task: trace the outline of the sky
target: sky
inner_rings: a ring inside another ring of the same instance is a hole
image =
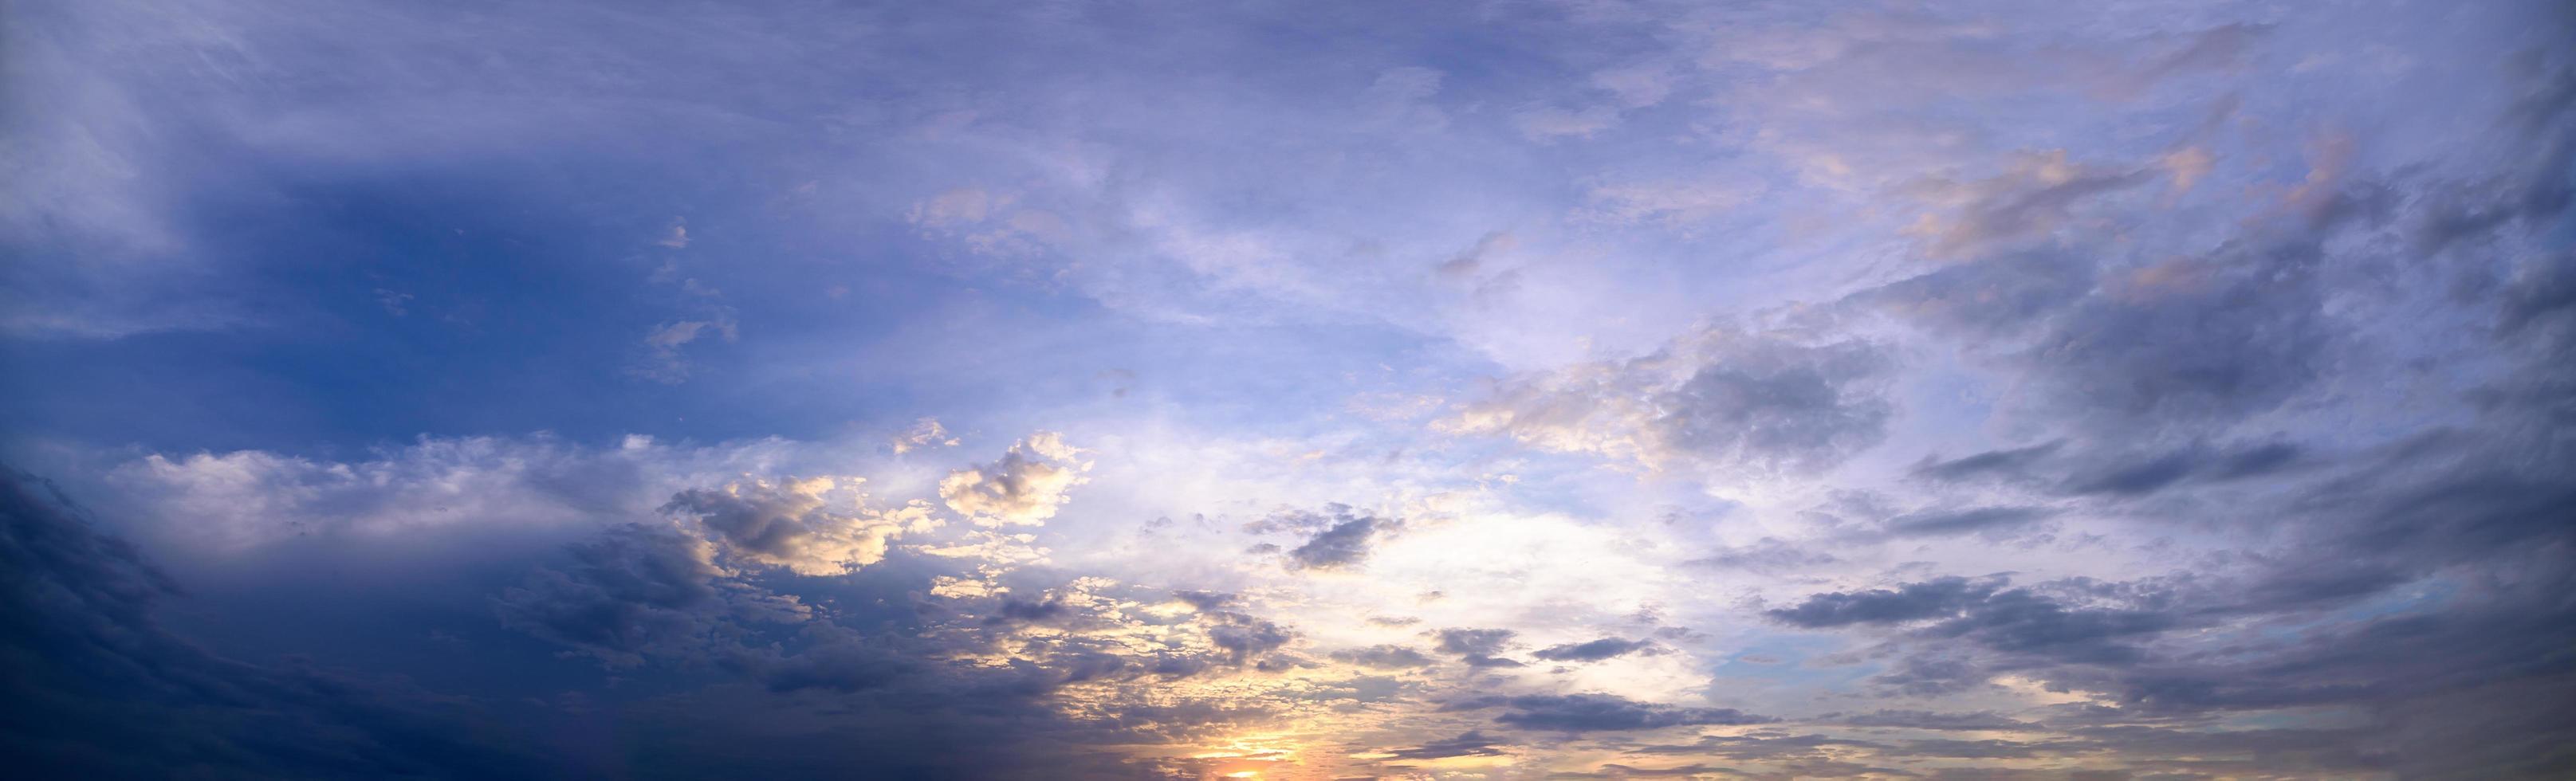
[[[2576,777],[2576,7],[2552,0],[1969,2],[1116,2],[13,0],[0,15],[0,763],[11,778],[190,779],[2496,779]]]

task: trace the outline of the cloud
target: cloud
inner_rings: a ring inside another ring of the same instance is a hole
[[[2033,465],[2051,456],[2062,446],[2063,442],[2052,442],[2028,447],[1987,451],[1949,460],[1942,460],[1929,456],[1911,468],[1911,474],[1934,480],[1952,482],[1993,475],[2010,477],[2024,473]]]
[[[2026,154],[2011,162],[2004,172],[1989,180],[1957,183],[1938,179],[1915,183],[1910,189],[1928,202],[1953,205],[1947,218],[1926,214],[1913,230],[1930,238],[1932,254],[1950,256],[1972,251],[1992,251],[2013,240],[2046,234],[2069,219],[2070,213],[2089,199],[2137,186],[2148,180],[2148,171],[2095,168],[2070,161],[2063,149],[2040,154]]]
[[[2067,493],[2136,496],[2152,493],[2187,480],[2225,482],[2270,474],[2293,464],[2303,454],[2299,446],[2284,441],[2229,448],[2216,448],[2194,445],[2135,461],[2118,461],[2097,465],[2068,477],[2062,489]]]
[[[1713,328],[1680,339],[1657,353],[1627,361],[1586,363],[1550,372],[1527,374],[1505,380],[1492,397],[1466,405],[1461,414],[1441,424],[1449,431],[1470,434],[1505,434],[1524,444],[1552,451],[1590,453],[1633,460],[1652,469],[1684,464],[1803,471],[1826,469],[1881,440],[1893,410],[1879,389],[1893,363],[1879,347],[1857,340],[1816,340],[1785,332],[1751,332]]]
[[[0,593],[0,610],[11,617],[0,644],[11,665],[0,677],[0,722],[8,725],[5,743],[15,773],[35,777],[150,778],[189,775],[228,778],[333,778],[349,774],[520,778],[552,777],[557,773],[533,749],[496,732],[475,701],[306,665],[271,668],[222,659],[169,633],[153,618],[160,603],[177,593],[177,586],[126,542],[100,533],[50,484],[0,465]]]
[[[13,525],[5,563],[6,745],[38,777],[1048,777],[1317,777],[1445,770],[1622,777],[2560,777],[2572,775],[2569,424],[2576,416],[2576,257],[2566,245],[2576,88],[2567,14],[2547,3],[2385,3],[2366,15],[2029,7],[2001,15],[1943,8],[1433,6],[1304,16],[1069,12],[890,19],[829,4],[636,10],[582,2],[476,13],[362,0],[321,5],[54,3],[12,28],[0,238],[8,454],[44,461],[173,575],[54,527]],[[972,464],[942,448],[1009,421],[1048,421],[1100,454],[1040,434]],[[150,624],[153,606],[179,610],[228,660]],[[1815,732],[1697,705],[1700,691],[1754,713],[1809,713]],[[545,430],[556,436],[399,439],[415,432]],[[879,425],[930,400],[949,424]],[[715,349],[756,327],[759,350]]]
[[[1089,469],[1089,462],[1079,460],[1083,451],[1064,444],[1059,434],[1040,432],[1016,444],[998,461],[952,472],[939,483],[939,494],[949,508],[985,526],[1041,525],[1069,500],[1068,490],[1087,481],[1081,474]]]
[[[953,438],[945,427],[935,418],[925,417],[916,421],[914,425],[891,438],[890,443],[893,452],[900,454],[931,447],[953,447],[960,444],[960,440]]]
[[[707,638],[718,626],[725,605],[711,581],[728,574],[713,564],[714,545],[670,529],[627,524],[610,530],[595,540],[570,546],[571,565],[564,569],[540,569],[523,585],[507,589],[493,599],[501,624],[568,647],[610,666],[632,667],[644,663],[646,653],[679,658],[704,655]]]
[[[1284,646],[1294,638],[1294,634],[1284,627],[1272,622],[1232,613],[1214,614],[1222,622],[1207,631],[1212,643],[1227,654],[1227,663],[1241,665],[1271,651]]]
[[[2199,619],[2170,609],[2169,595],[2154,587],[2120,588],[2079,580],[2038,587],[2007,588],[2003,579],[1945,578],[1902,586],[1898,589],[1819,594],[1796,606],[1765,611],[1773,619],[1797,626],[1814,628],[1927,622],[1909,633],[1920,638],[1965,641],[1989,651],[2062,663],[2123,663],[2138,660],[2142,652],[2125,641],[2197,623]],[[1953,664],[1946,660],[1924,660],[1930,667],[1905,671],[1908,681]],[[1959,677],[1944,671],[1935,677],[1946,680]]]
[[[1573,694],[1569,695],[1525,695],[1478,698],[1449,706],[1454,710],[1502,707],[1505,711],[1494,718],[1497,723],[1525,729],[1574,733],[1601,731],[1628,731],[1683,726],[1763,724],[1775,719],[1749,714],[1730,708],[1687,707],[1639,702],[1608,694]]]
[[[1472,279],[1482,272],[1489,258],[1512,249],[1518,244],[1513,234],[1503,229],[1486,233],[1471,246],[1437,265],[1433,271],[1443,278],[1457,280]]]
[[[835,575],[883,560],[890,541],[906,531],[926,531],[938,525],[926,504],[918,503],[888,511],[871,510],[855,503],[836,510],[826,497],[844,483],[856,485],[858,478],[820,478],[773,481],[757,479],[732,483],[718,489],[692,489],[675,494],[662,511],[689,516],[720,540],[729,554],[745,562],[784,568],[803,576]]]
[[[1688,233],[1695,231],[1704,224],[1736,211],[1761,194],[1748,184],[1694,181],[1638,180],[1599,184],[1592,187],[1585,196],[1588,205],[1573,214],[1577,220],[1614,225],[1654,224]]]
[[[1501,652],[1512,643],[1512,629],[1440,629],[1440,651],[1445,655],[1490,655],[1494,652]]]
[[[1517,633],[1506,629],[1440,629],[1436,634],[1438,641],[1434,650],[1456,656],[1473,668],[1502,667],[1522,667],[1523,663],[1495,655],[1514,645],[1513,639]]]
[[[1203,612],[1215,611],[1227,607],[1236,600],[1236,595],[1231,594],[1194,590],[1178,590],[1173,592],[1173,597],[1191,606],[1196,610]]]
[[[1950,713],[1917,710],[1884,709],[1871,712],[1842,717],[1841,723],[1866,727],[1887,727],[1949,731],[2029,731],[2039,728],[2032,723],[2009,718],[1990,711]]]
[[[1813,628],[1839,627],[1855,624],[1883,624],[1908,622],[1952,615],[1967,605],[1991,595],[2000,585],[1994,582],[1952,577],[1907,585],[1895,590],[1883,589],[1815,594],[1796,606],[1765,611],[1770,618],[1798,626]]]
[[[1916,512],[1888,519],[1884,527],[1885,532],[1897,537],[1921,537],[1946,536],[1973,533],[1998,533],[2023,528],[2054,515],[2055,511],[2047,508],[2014,506],[1998,506],[1957,510]]]
[[[1571,643],[1552,646],[1533,652],[1532,656],[1538,659],[1550,661],[1602,661],[1653,647],[1652,642],[1641,640],[1634,641],[1613,637],[1578,643]]]
[[[1358,563],[1367,556],[1370,539],[1378,523],[1373,517],[1360,517],[1343,521],[1316,535],[1297,547],[1287,551],[1293,569],[1338,569]]]
[[[1452,738],[1427,742],[1416,746],[1376,749],[1369,753],[1388,759],[1403,760],[1425,760],[1464,757],[1503,756],[1508,745],[1475,730],[1471,730]]]
[[[617,448],[589,448],[548,435],[525,437],[423,438],[408,445],[378,448],[347,460],[320,459],[256,450],[170,456],[156,453],[121,462],[106,470],[101,491],[132,517],[137,535],[169,539],[210,552],[237,553],[308,537],[354,542],[477,528],[499,528],[532,534],[596,528],[649,515],[660,497],[647,487],[695,478],[697,472],[735,471],[788,449],[777,441],[752,441],[721,447],[682,450],[657,444],[649,437],[629,437]]]
[[[1834,554],[1803,547],[1772,537],[1765,537],[1750,545],[1719,548],[1709,556],[1687,562],[1692,565],[1749,570],[1766,574],[1787,574],[1840,561]]]
[[[1378,645],[1369,647],[1334,652],[1331,656],[1338,661],[1374,669],[1407,669],[1425,667],[1436,664],[1431,658],[1409,647],[1394,645]]]
[[[692,368],[683,355],[683,348],[704,336],[712,334],[727,342],[733,342],[739,338],[738,325],[729,314],[706,320],[684,320],[664,323],[649,331],[642,342],[649,352],[647,361],[632,368],[633,373],[641,377],[668,384],[684,382],[691,376]]]

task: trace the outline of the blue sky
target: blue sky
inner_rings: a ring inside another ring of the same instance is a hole
[[[953,4],[217,2],[12,4],[0,43],[0,451],[9,485],[5,756],[31,777],[1774,778],[2552,777],[2570,772],[2571,614],[2576,305],[2576,15],[2551,2]]]

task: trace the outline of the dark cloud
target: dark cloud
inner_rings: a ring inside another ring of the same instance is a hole
[[[1757,462],[1807,469],[1826,467],[1880,440],[1892,408],[1864,386],[1888,370],[1890,362],[1879,349],[1862,343],[1845,342],[1815,347],[1792,347],[1775,344],[1745,345],[1736,353],[1703,367],[1658,402],[1668,415],[1659,422],[1669,442],[1683,451],[1699,453],[1740,453]]]
[[[1286,644],[1295,637],[1288,629],[1272,622],[1238,614],[1220,613],[1215,615],[1223,621],[1207,630],[1212,643],[1227,654],[1229,664],[1241,665],[1250,660]]]
[[[2306,452],[2296,444],[2278,441],[2224,446],[2194,444],[2143,453],[2099,449],[2069,454],[2064,440],[2036,446],[1985,452],[1945,461],[1927,457],[1910,470],[1915,477],[1946,483],[1985,479],[2029,486],[2053,484],[2053,491],[2064,495],[2130,497],[2141,496],[2186,483],[2220,483],[2272,474],[2295,465]]]
[[[1603,763],[1594,773],[1574,774],[1557,774],[1563,777],[1622,778],[1680,777],[1703,777],[1715,775],[1743,775],[1738,771],[1696,763],[1675,766],[1650,768],[1617,763]]]
[[[2141,462],[2118,465],[2098,474],[2080,476],[2072,480],[2066,488],[2068,492],[2082,494],[2103,494],[2136,495],[2152,492],[2178,482],[2191,473],[2197,462],[2189,453],[2175,452]]]
[[[1437,650],[1446,653],[1460,655],[1490,655],[1509,646],[1516,633],[1512,630],[1498,629],[1442,629],[1437,634],[1438,639]]]
[[[1336,660],[1364,667],[1379,669],[1406,669],[1430,666],[1435,663],[1431,658],[1409,647],[1393,645],[1380,645],[1336,652],[1330,655]]]
[[[2576,617],[2562,597],[2576,582],[2565,553],[2576,548],[2576,531],[2563,522],[2576,506],[2576,489],[2560,475],[2561,451],[2526,448],[2536,428],[2492,436],[2428,435],[2391,445],[2341,476],[2309,484],[2275,502],[2235,510],[2290,539],[2282,553],[2245,561],[2236,573],[2119,583],[2072,579],[2016,588],[1998,579],[1939,578],[1886,589],[1820,594],[1767,615],[1786,624],[1876,632],[1886,642],[1874,652],[1892,656],[1872,683],[1893,696],[1940,696],[1982,686],[1994,675],[2009,671],[2057,687],[2109,693],[2125,704],[2110,720],[2203,719],[2214,712],[2344,706],[2369,718],[2345,731],[2273,731],[2269,738],[2294,743],[2318,772],[2381,772],[2401,761],[2411,774],[2523,777],[2576,766],[2576,753],[2543,748],[2565,736],[2565,705],[2503,706],[2535,699],[2496,696],[2477,714],[2463,691],[2576,691]],[[2044,722],[2134,756],[2215,751],[2190,745],[2180,732],[2147,728],[2091,729],[2053,717]],[[2194,474],[2275,468],[2280,449],[2255,445],[2191,468]],[[1939,729],[1927,715],[1887,711],[1847,722]],[[1910,751],[1988,757],[1987,745],[1905,746]],[[2237,772],[2179,757],[2164,762],[2189,772]],[[2489,728],[2473,735],[2444,726],[2459,718],[2481,719]],[[2398,601],[2357,614],[2367,599]],[[2377,754],[2364,747],[2399,743],[2406,748]]]
[[[2562,251],[2545,255],[2522,267],[2500,294],[2496,330],[2502,336],[2518,336],[2576,308],[2576,252]]]
[[[1994,580],[1977,580],[1953,577],[1906,585],[1894,590],[1881,589],[1862,592],[1839,592],[1818,594],[1793,607],[1768,610],[1765,615],[1793,625],[1812,628],[1838,627],[1854,624],[1885,624],[1915,621],[1954,615],[1966,606],[1989,596],[2001,585]]]
[[[1949,460],[1942,460],[1929,456],[1912,467],[1911,475],[1941,481],[1957,481],[1986,476],[2013,476],[2022,474],[2060,449],[2064,442],[2051,442],[2022,448],[1987,451]]]
[[[2095,283],[2094,265],[2080,258],[2056,252],[2018,252],[1984,258],[1973,263],[1951,265],[1856,296],[1856,302],[1883,307],[1944,332],[1982,339],[2014,333],[2083,296]]]
[[[1890,519],[1883,528],[1887,533],[1900,537],[1946,536],[1959,534],[2000,532],[2025,527],[2054,515],[2055,511],[2048,508],[2032,507],[2002,506],[1943,511],[1929,511],[1907,514]]]
[[[1975,741],[1950,740],[1915,740],[1896,745],[1896,751],[1904,755],[1972,759],[2025,759],[2049,755],[2061,750],[2063,746],[2037,741],[1983,740]]]
[[[2037,725],[2009,718],[1990,711],[1982,711],[1963,713],[1946,713],[1916,710],[1882,710],[1842,717],[1840,722],[1851,726],[1886,727],[1950,731],[2024,731],[2038,729]]]
[[[853,630],[825,623],[807,625],[800,636],[800,647],[791,654],[777,651],[736,653],[724,661],[726,666],[755,678],[769,691],[781,693],[812,689],[846,693],[885,687],[907,676],[918,674],[918,665],[897,650],[873,643]]]
[[[1689,565],[1747,570],[1767,574],[1792,574],[1802,569],[1834,563],[1840,559],[1829,553],[1802,547],[1772,537],[1765,537],[1750,545],[1721,548],[1708,557],[1689,561]]]
[[[1525,665],[1518,661],[1497,656],[1501,651],[1513,645],[1514,631],[1501,629],[1465,629],[1454,628],[1440,630],[1437,634],[1438,642],[1435,647],[1437,651],[1457,656],[1471,667],[1479,668],[1496,667],[1520,667]]]
[[[1612,658],[1654,647],[1651,642],[1643,640],[1632,641],[1621,638],[1611,637],[1580,643],[1561,644],[1532,652],[1532,657],[1549,661],[1598,661]]]
[[[2271,474],[2292,465],[2303,453],[2300,447],[2283,441],[2233,447],[2188,446],[2136,459],[2106,458],[2065,478],[2061,492],[2082,495],[2141,496],[2187,482],[2224,482]]]
[[[2276,407],[2316,378],[2335,332],[2321,312],[2326,295],[2317,278],[2322,255],[2315,243],[2300,242],[2259,247],[2231,247],[2210,258],[2174,260],[2132,271],[2054,317],[2024,359],[2046,367],[2061,402],[2113,420],[2194,423],[2207,420],[2232,420]]]
[[[2002,579],[1945,578],[1884,590],[1819,594],[1796,606],[1766,612],[1774,619],[1806,628],[1909,625],[1898,637],[1929,646],[1902,657],[1872,682],[1888,691],[1918,696],[1947,694],[1978,686],[2000,671],[2068,665],[2128,665],[2146,661],[2148,654],[2139,644],[2167,631],[2204,621],[2174,607],[2169,592],[2153,587],[2125,587],[2077,579],[2030,587],[2008,588]]]
[[[0,660],[0,749],[14,777],[112,779],[318,779],[367,777],[540,778],[563,772],[540,762],[533,747],[513,743],[477,702],[303,665],[269,668],[219,658],[161,629],[152,617],[159,603],[176,594],[176,587],[130,545],[92,529],[79,510],[49,484],[0,466]]]
[[[1060,596],[1051,596],[1041,600],[1027,600],[1005,597],[998,612],[987,619],[987,623],[1043,623],[1066,618],[1071,612]]]
[[[1416,746],[1379,749],[1372,753],[1389,754],[1389,759],[1400,760],[1420,760],[1459,757],[1500,756],[1506,753],[1503,749],[1509,745],[1472,730],[1452,738],[1429,742]]]
[[[1528,695],[1475,698],[1450,705],[1451,710],[1477,710],[1500,707],[1505,711],[1494,718],[1498,724],[1526,729],[1563,732],[1623,731],[1680,726],[1762,724],[1776,720],[1727,708],[1688,707],[1639,702],[1608,694],[1577,694],[1569,695]]]
[[[2032,382],[2037,406],[2070,433],[2095,432],[2118,440],[2166,430],[2212,430],[2279,407],[2323,377],[2346,344],[2327,303],[2350,262],[2327,250],[2345,232],[2371,229],[2387,200],[2372,186],[2335,180],[2340,152],[2327,148],[2313,191],[2302,196],[2314,216],[2305,222],[2279,220],[2269,229],[2246,228],[2239,238],[2152,259],[2098,260],[2090,242],[2117,243],[2088,229],[2057,233],[2039,229],[2063,224],[2073,204],[2141,181],[2134,172],[2106,172],[2058,161],[1966,187],[1974,196],[1963,220],[1945,230],[1932,253],[1957,258],[1919,276],[1856,294],[1851,303],[1893,312]],[[2023,451],[1993,453],[1993,459],[1947,465],[1960,474],[2010,467],[2015,460],[2045,455]]]
[[[2001,652],[2046,656],[2057,661],[2085,663],[2115,663],[2135,660],[2140,652],[2120,640],[2160,632],[2186,624],[2186,619],[2161,609],[2151,601],[2139,608],[2076,605],[2032,588],[2016,588],[1996,592],[1968,605],[1961,615],[1923,628],[1920,633],[1928,637],[1965,639]]]
[[[1299,546],[1287,551],[1292,567],[1298,569],[1335,569],[1357,563],[1366,557],[1371,536],[1377,525],[1376,518],[1360,517],[1341,522],[1318,534]]]
[[[1921,697],[1941,697],[1960,693],[1987,685],[1995,671],[1979,662],[1966,658],[1940,656],[1933,652],[1917,652],[1899,658],[1886,670],[1870,679],[1870,683],[1884,692],[1900,696]]]
[[[523,585],[506,589],[493,602],[502,624],[569,647],[611,666],[641,665],[647,652],[678,657],[702,654],[704,641],[715,631],[724,605],[712,581],[722,573],[713,565],[711,544],[667,528],[629,524],[610,529],[597,539],[569,547],[570,564],[563,569],[541,569]]]
[[[1236,599],[1235,594],[1193,590],[1177,590],[1172,593],[1175,598],[1190,605],[1201,613],[1219,610],[1232,604]]]

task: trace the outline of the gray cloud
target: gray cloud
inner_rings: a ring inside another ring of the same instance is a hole
[[[1905,585],[1895,590],[1882,589],[1860,592],[1838,592],[1818,594],[1793,607],[1768,610],[1765,615],[1797,626],[1815,628],[1837,627],[1855,624],[1885,624],[1915,621],[1952,615],[1967,605],[1990,596],[2002,584],[1992,580],[1974,580],[1952,577]]]
[[[1358,563],[1367,556],[1370,539],[1378,524],[1376,518],[1360,517],[1340,522],[1311,538],[1307,542],[1287,551],[1293,569],[1337,569]]]
[[[1962,713],[1946,713],[1916,710],[1882,710],[1843,717],[1840,722],[1853,726],[1884,727],[1953,731],[2024,731],[2036,729],[2037,725],[2003,716],[1990,711]]]
[[[1506,754],[1502,749],[1508,745],[1477,731],[1471,730],[1452,738],[1429,742],[1416,746],[1381,749],[1376,753],[1390,754],[1393,760],[1419,760],[1458,757],[1497,756]]]
[[[1379,669],[1406,669],[1430,666],[1435,663],[1431,658],[1411,648],[1397,645],[1379,645],[1335,652],[1331,656],[1336,660],[1364,667]]]
[[[48,483],[0,465],[0,610],[0,651],[9,661],[0,677],[0,752],[8,755],[12,774],[32,778],[146,779],[179,777],[320,779],[365,776],[543,778],[563,772],[539,759],[536,749],[508,738],[477,701],[306,665],[263,667],[217,657],[163,630],[153,617],[161,602],[177,594],[177,586],[124,541],[93,530],[81,511]]]
[[[1457,656],[1471,667],[1479,668],[1496,667],[1522,667],[1524,663],[1495,655],[1512,646],[1516,631],[1501,629],[1467,629],[1454,628],[1438,630],[1437,635],[1436,651]]]
[[[1177,590],[1172,593],[1174,598],[1190,605],[1195,609],[1202,612],[1214,611],[1227,607],[1236,601],[1237,596],[1233,594],[1195,590]]]
[[[1643,640],[1634,641],[1613,637],[1609,637],[1586,642],[1562,644],[1535,651],[1531,655],[1538,659],[1550,661],[1598,661],[1613,658],[1654,647],[1651,642]]]
[[[502,624],[571,647],[608,665],[631,666],[643,663],[646,652],[688,656],[702,650],[696,644],[708,636],[724,606],[711,582],[723,573],[712,564],[713,546],[702,540],[667,529],[631,524],[610,529],[596,540],[571,546],[569,567],[537,571],[524,585],[507,589],[493,600]]]
[[[2060,490],[2066,493],[2129,496],[2149,494],[2187,481],[2224,482],[2262,476],[2293,466],[2303,453],[2299,446],[2281,441],[2230,447],[2188,446],[2137,459],[2108,458],[2082,468],[2066,478]]]
[[[1212,643],[1226,653],[1229,664],[1240,665],[1287,644],[1295,636],[1287,629],[1272,622],[1238,614],[1220,613],[1215,615],[1223,622],[1207,630]]]
[[[1920,537],[1999,532],[2025,527],[2054,515],[2054,510],[2037,507],[2002,506],[1943,511],[1927,511],[1908,514],[1889,519],[1884,528],[1887,533],[1900,537]]]
[[[1799,546],[1775,538],[1765,537],[1750,545],[1725,547],[1717,550],[1710,556],[1690,561],[1691,565],[1739,569],[1774,575],[1793,573],[1803,569],[1839,562],[1838,557],[1823,551]]]
[[[1500,433],[1539,448],[1633,459],[1653,468],[1686,464],[1805,471],[1826,469],[1879,441],[1893,412],[1880,387],[1893,365],[1882,347],[1857,340],[1822,340],[1790,332],[1757,332],[1712,328],[1682,337],[1655,354],[1627,361],[1590,363],[1506,380],[1493,397],[1472,404],[1443,426],[1461,433]]]
[[[1957,481],[1986,476],[2013,476],[2021,474],[2058,451],[2064,442],[2051,442],[2027,447],[1988,451],[1948,460],[1942,460],[1928,456],[1911,468],[1911,474],[1939,481]]]
[[[1437,634],[1439,641],[1436,649],[1444,653],[1462,655],[1484,655],[1496,653],[1509,646],[1516,632],[1504,629],[1442,629]]]
[[[1451,710],[1476,710],[1500,707],[1505,711],[1494,718],[1499,724],[1527,729],[1560,732],[1627,731],[1677,726],[1762,724],[1775,720],[1729,708],[1688,707],[1639,702],[1608,694],[1573,694],[1569,695],[1524,695],[1479,698],[1451,704]]]

